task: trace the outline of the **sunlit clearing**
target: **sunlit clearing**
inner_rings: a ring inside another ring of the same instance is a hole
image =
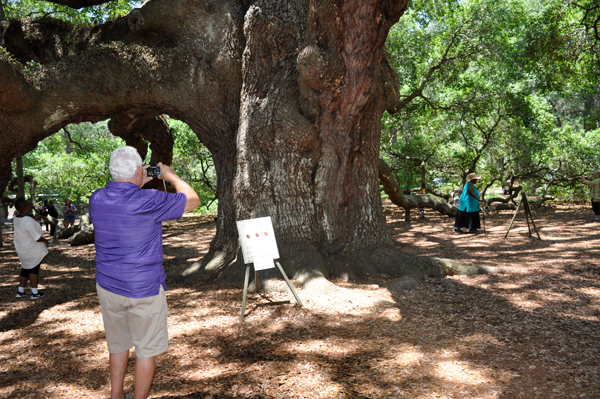
[[[78,305],[71,302],[56,307],[54,312],[45,310],[39,314],[38,322],[45,323],[49,326],[47,332],[50,333],[59,333],[57,332],[67,333],[71,336],[78,336],[87,338],[96,333],[104,334],[104,329],[101,314],[98,307],[94,307],[89,309],[73,309]],[[77,323],[66,322],[70,320],[77,320]],[[56,313],[56,308],[60,308],[60,313]],[[61,314],[65,316],[56,317],[57,314]],[[65,319],[65,323],[60,322]],[[65,329],[65,325],[70,326]]]
[[[408,367],[417,365],[426,357],[421,350],[413,346],[408,344],[404,344],[396,347],[397,353],[393,356],[387,359],[379,360],[376,361],[382,365],[388,366],[392,369],[398,370],[401,374],[405,374],[406,370],[408,370]]]
[[[355,353],[363,349],[365,343],[360,341],[348,342],[351,340],[346,339],[343,346],[341,346],[333,340],[330,343],[329,340],[310,340],[303,342],[292,342],[283,348],[291,353],[310,355],[310,354],[317,355],[336,356],[341,355],[346,356],[350,354]]]
[[[452,360],[440,361],[436,366],[434,373],[438,378],[442,378],[454,384],[481,384],[492,381],[483,376],[481,372],[473,368],[468,364],[460,361]]]

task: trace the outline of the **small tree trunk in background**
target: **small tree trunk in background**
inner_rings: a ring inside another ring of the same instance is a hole
[[[68,125],[63,127],[63,135],[65,139],[65,146],[66,146],[65,150],[66,154],[70,154],[74,151],[73,150],[71,146],[71,140],[70,133]]]
[[[22,157],[18,157],[17,160],[17,167],[18,189],[18,196],[16,197],[23,197],[25,196],[24,181],[23,164]]]

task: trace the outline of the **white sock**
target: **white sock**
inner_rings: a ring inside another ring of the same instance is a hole
[[[18,292],[20,293],[24,293],[25,291],[24,287],[19,286],[18,288]]]
[[[31,290],[34,295],[38,294],[38,289],[36,288],[32,288]]]

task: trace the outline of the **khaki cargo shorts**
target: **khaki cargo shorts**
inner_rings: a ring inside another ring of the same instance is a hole
[[[161,285],[159,295],[143,298],[130,298],[109,292],[96,284],[97,291],[100,301],[108,349],[109,353],[121,353],[127,351],[134,346],[138,358],[149,358],[164,352],[168,349],[168,341],[167,318],[168,313],[166,295]]]

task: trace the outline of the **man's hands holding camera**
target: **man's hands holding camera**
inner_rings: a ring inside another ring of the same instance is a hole
[[[160,161],[157,165],[157,166],[160,170],[160,174],[159,174],[158,178],[166,181],[172,183],[176,180],[181,180],[180,178],[175,172],[172,168],[167,165],[165,165],[161,162]]]
[[[184,212],[188,212],[200,205],[200,200],[197,194],[192,187],[177,175],[174,170],[167,165],[165,165],[161,162],[158,162],[155,168],[151,171],[150,175],[155,175],[157,178],[170,183],[174,187],[176,192],[185,194],[187,199]],[[148,165],[143,167],[142,180],[140,187],[153,179],[153,177],[148,175],[147,171],[151,166]],[[167,190],[165,184],[165,191]]]
[[[156,166],[147,165],[143,167],[143,179],[142,186],[149,182],[155,177],[159,179],[163,180],[172,184],[177,181],[182,179],[176,174],[174,170],[167,165],[165,165],[161,162],[158,162]]]

